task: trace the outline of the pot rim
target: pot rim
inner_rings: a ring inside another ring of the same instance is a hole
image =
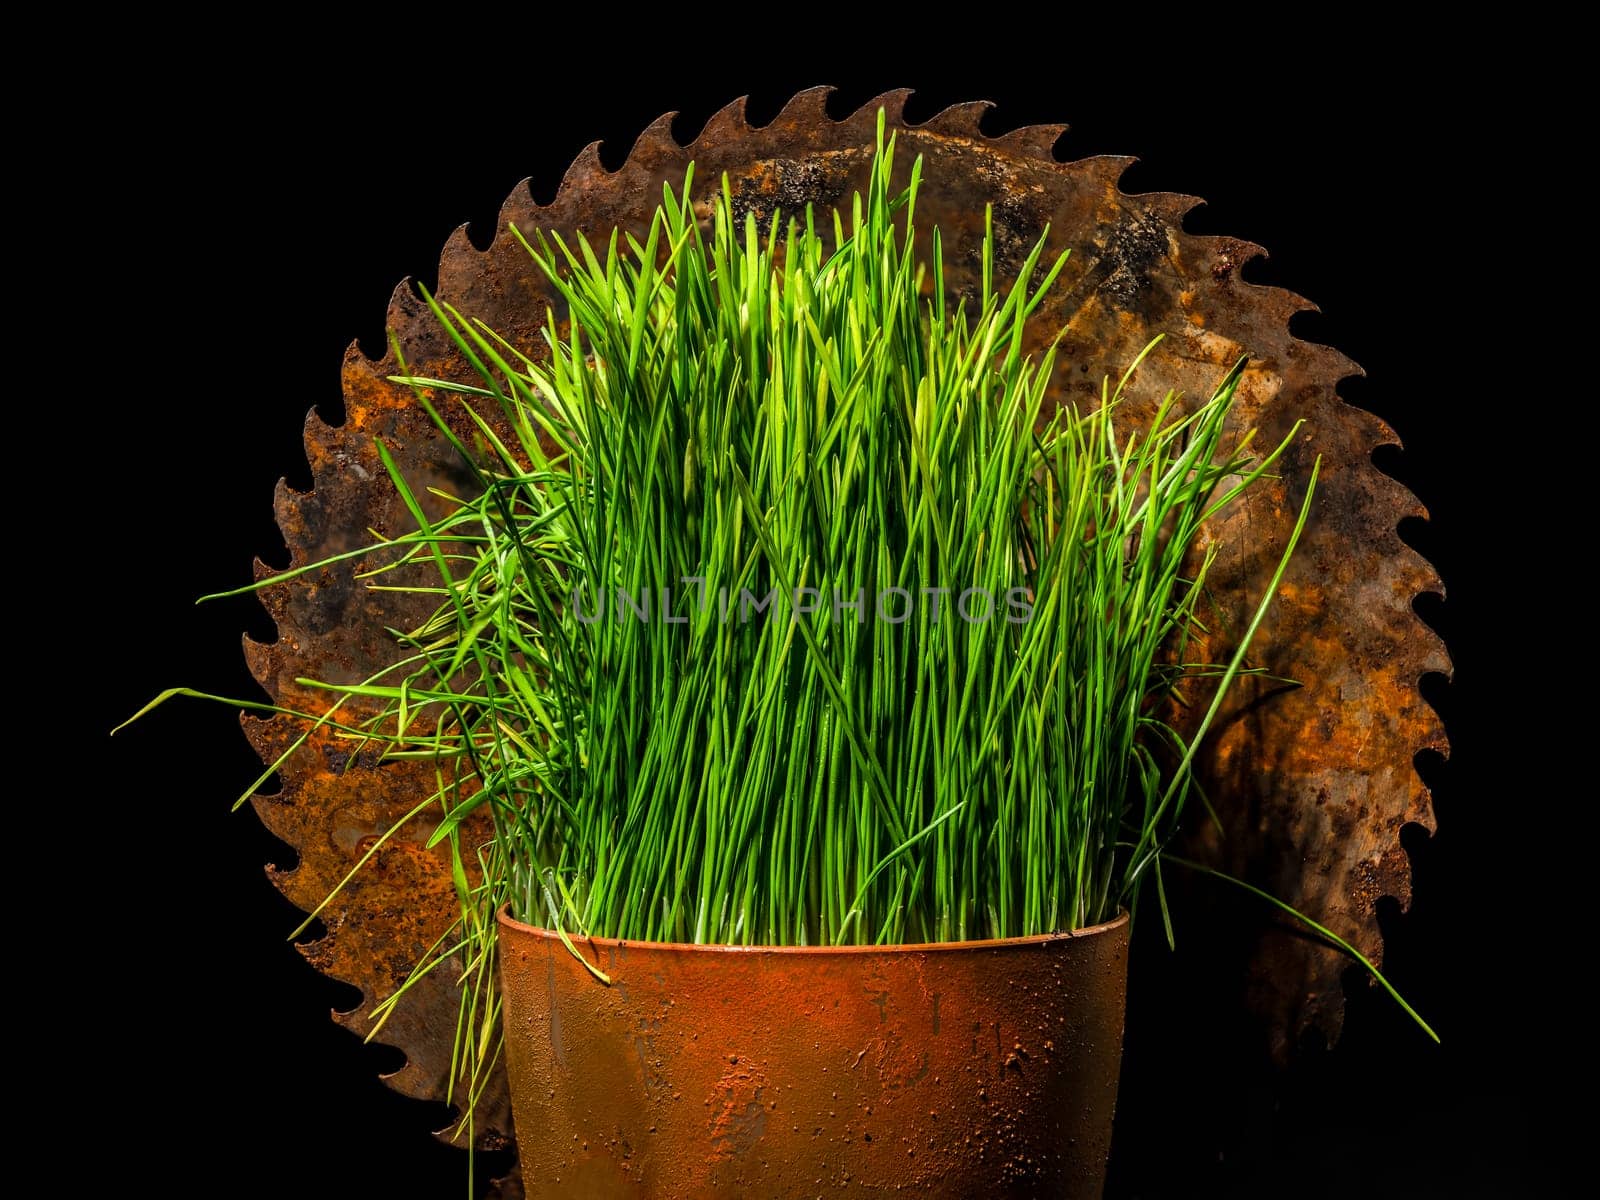
[[[599,948],[642,949],[711,954],[756,953],[790,956],[852,955],[865,953],[890,954],[966,951],[1031,946],[1076,940],[1119,931],[1129,926],[1130,915],[1126,909],[1119,909],[1118,915],[1108,921],[1074,930],[1009,938],[883,945],[856,944],[835,946],[722,945],[667,942],[611,938],[568,933],[569,940]],[[498,921],[500,927],[560,945],[559,933],[519,921],[509,914],[509,902],[499,908]]]

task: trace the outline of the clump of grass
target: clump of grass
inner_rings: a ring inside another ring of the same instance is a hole
[[[1044,261],[1042,237],[1007,288],[995,283],[992,230],[985,233],[981,293],[947,309],[938,231],[924,265],[914,243],[920,160],[904,193],[891,194],[892,138],[847,217],[737,221],[726,189],[704,234],[687,197],[668,187],[644,243],[614,233],[604,246],[541,235],[525,246],[564,304],[568,332],[550,314],[542,356],[526,356],[451,306],[429,302],[480,380],[470,387],[403,375],[424,406],[458,398],[477,425],[481,493],[432,527],[396,472],[450,599],[407,643],[420,656],[400,680],[343,690],[390,704],[373,731],[392,751],[421,752],[458,770],[436,839],[480,807],[493,814],[496,876],[518,918],[590,934],[667,941],[779,944],[924,941],[1025,935],[1094,924],[1133,904],[1187,806],[1194,748],[1240,668],[1253,621],[1224,665],[1185,662],[1211,556],[1184,570],[1200,527],[1268,470],[1288,440],[1257,459],[1224,435],[1242,364],[1203,402],[1186,408],[1170,395],[1146,428],[1118,435],[1119,386],[1087,414],[1064,408],[1041,420],[1056,352],[1024,356],[1026,324],[1066,260]],[[1180,679],[1209,681],[1209,708],[1187,737],[1161,717]],[[401,702],[449,714],[434,725],[402,724]],[[476,540],[452,559],[442,548],[466,532]],[[509,440],[479,413],[496,406]]]
[[[1089,926],[1133,907],[1152,878],[1165,916],[1161,860],[1195,793],[1191,762],[1232,682],[1306,520],[1316,473],[1275,574],[1224,663],[1190,661],[1214,547],[1195,557],[1201,527],[1271,469],[1290,439],[1258,455],[1227,432],[1242,362],[1195,404],[1170,395],[1142,428],[1117,429],[1124,378],[1091,410],[1044,410],[1057,350],[1026,356],[1028,322],[1064,265],[1037,243],[1009,285],[996,280],[992,227],[986,226],[979,293],[949,307],[938,230],[917,257],[918,159],[903,193],[889,187],[896,144],[880,139],[868,187],[846,213],[737,218],[725,181],[707,232],[690,202],[693,175],[665,193],[643,242],[616,232],[602,245],[543,234],[523,243],[559,298],[538,353],[512,346],[480,322],[430,297],[430,308],[478,377],[472,386],[400,374],[476,474],[478,489],[431,522],[382,444],[377,449],[419,529],[383,545],[395,560],[370,572],[379,587],[397,565],[431,562],[438,612],[396,640],[394,664],[362,685],[325,684],[336,702],[315,721],[437,768],[438,787],[407,818],[433,822],[432,843],[448,843],[462,909],[459,923],[417,967],[412,981],[450,961],[463,971],[457,1074],[483,1081],[496,1053],[495,912],[570,933],[646,940],[760,944],[889,943],[1019,936]],[[1186,730],[1166,721],[1181,684],[1194,716]],[[442,407],[458,404],[476,435],[461,442]],[[493,836],[472,845],[465,819],[482,812]],[[376,715],[337,726],[352,700]]]

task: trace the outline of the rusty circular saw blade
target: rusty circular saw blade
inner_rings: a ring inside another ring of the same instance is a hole
[[[1182,218],[1199,200],[1171,193],[1123,194],[1117,181],[1132,159],[1105,156],[1059,163],[1051,151],[1065,126],[1036,126],[989,138],[978,127],[987,104],[958,105],[917,126],[904,122],[906,91],[887,93],[840,121],[825,112],[828,88],[799,93],[769,125],[751,128],[738,101],[715,115],[689,147],[672,138],[670,113],[646,129],[619,170],[605,169],[594,144],[577,157],[549,206],[536,205],[525,183],[504,204],[491,248],[477,251],[461,226],[442,251],[438,295],[521,345],[534,346],[547,301],[545,286],[506,226],[601,235],[618,226],[642,235],[662,188],[695,162],[696,188],[707,193],[726,172],[736,207],[762,214],[833,206],[865,182],[879,107],[900,136],[902,172],[916,153],[925,157],[918,225],[943,231],[950,292],[974,292],[985,205],[993,203],[999,270],[1013,270],[1048,222],[1051,248],[1073,252],[1034,330],[1066,329],[1055,397],[1095,403],[1103,375],[1118,376],[1153,335],[1167,337],[1132,380],[1133,414],[1173,389],[1203,397],[1242,354],[1250,357],[1234,419],[1272,444],[1305,420],[1277,478],[1262,481],[1213,530],[1223,549],[1210,580],[1223,612],[1241,613],[1269,580],[1318,455],[1323,467],[1312,520],[1252,650],[1259,666],[1303,685],[1263,701],[1241,686],[1202,768],[1227,834],[1198,836],[1211,860],[1319,919],[1377,961],[1382,949],[1374,905],[1385,895],[1409,903],[1409,865],[1398,834],[1408,821],[1433,828],[1428,792],[1412,766],[1421,749],[1446,750],[1443,724],[1418,692],[1424,674],[1450,671],[1443,645],[1411,607],[1417,594],[1444,591],[1433,569],[1397,535],[1401,520],[1426,515],[1416,498],[1371,463],[1373,448],[1399,440],[1380,418],[1342,402],[1335,386],[1360,368],[1335,350],[1291,337],[1289,318],[1314,306],[1287,291],[1243,281],[1240,268],[1264,251],[1243,240],[1185,232]],[[386,382],[397,362],[368,360],[352,344],[343,366],[346,421],[335,428],[310,415],[304,436],[315,485],[304,494],[280,484],[275,507],[295,567],[405,529],[409,522],[373,448],[380,436],[416,488],[462,480],[451,450],[404,391]],[[407,763],[377,766],[316,735],[282,766],[280,791],[254,800],[266,825],[300,854],[295,869],[270,872],[274,883],[303,910],[316,907],[379,836],[432,787],[431,773]],[[419,825],[384,848],[322,914],[325,935],[303,948],[318,970],[360,989],[364,1002],[335,1020],[365,1035],[373,1003],[391,993],[450,921],[455,902],[443,852],[424,849],[429,829]],[[356,680],[389,660],[388,630],[420,619],[415,601],[364,588],[348,562],[262,594],[280,635],[274,644],[245,643],[251,670],[279,704],[298,708],[315,700],[295,679]],[[1241,992],[1266,1021],[1278,1052],[1307,1027],[1335,1036],[1342,1016],[1341,958],[1304,940],[1273,935],[1264,913],[1262,937]],[[403,1050],[407,1064],[387,1081],[407,1096],[442,1100],[450,1072],[456,1001],[450,980],[437,971],[383,1028],[380,1039]],[[408,283],[392,299],[387,323],[414,373],[464,380],[470,375]],[[511,1133],[503,1085],[488,1090],[476,1123],[479,1144],[504,1147]],[[270,761],[301,731],[286,719],[244,719],[253,744]]]

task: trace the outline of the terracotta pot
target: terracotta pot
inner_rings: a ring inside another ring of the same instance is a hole
[[[529,1197],[792,1197],[900,1191],[938,1197],[1098,1197],[1102,1189],[1118,1081],[1124,1018],[1127,951],[1127,918],[1071,934],[995,941],[888,947],[734,948],[573,939],[580,952],[612,977],[610,987],[596,980],[551,933],[502,917],[500,924],[505,1028],[516,1135]]]

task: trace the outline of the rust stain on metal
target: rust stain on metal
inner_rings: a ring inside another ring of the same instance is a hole
[[[1036,127],[989,139],[977,130],[984,105],[960,106],[916,127],[903,121],[904,91],[881,96],[841,122],[825,114],[825,88],[799,94],[769,126],[750,128],[738,103],[716,115],[691,147],[677,144],[666,116],[644,131],[620,170],[606,171],[592,146],[573,163],[551,205],[539,208],[524,185],[505,202],[498,227],[643,231],[664,180],[677,184],[691,159],[702,188],[728,174],[736,204],[760,213],[832,203],[864,183],[879,105],[901,137],[903,170],[914,153],[926,156],[918,226],[942,229],[951,293],[974,292],[985,204],[994,204],[1000,266],[1012,265],[1049,222],[1052,246],[1073,253],[1036,330],[1067,327],[1055,400],[1093,404],[1103,375],[1117,375],[1152,335],[1168,337],[1135,378],[1130,416],[1149,409],[1169,387],[1201,396],[1240,354],[1251,357],[1235,419],[1275,442],[1300,418],[1307,422],[1276,479],[1257,488],[1212,531],[1226,547],[1211,576],[1229,630],[1270,575],[1316,455],[1323,456],[1322,484],[1307,535],[1254,645],[1255,662],[1304,686],[1262,702],[1242,688],[1201,772],[1228,830],[1224,840],[1202,832],[1196,852],[1312,914],[1378,960],[1382,948],[1373,905],[1384,895],[1409,901],[1409,867],[1397,835],[1407,821],[1432,826],[1428,795],[1411,764],[1419,749],[1446,749],[1442,725],[1417,690],[1423,674],[1450,670],[1443,646],[1410,607],[1417,594],[1443,590],[1431,567],[1398,538],[1399,521],[1426,513],[1405,488],[1373,467],[1371,450],[1398,439],[1379,418],[1343,403],[1334,387],[1360,369],[1335,350],[1290,337],[1288,318],[1311,305],[1291,293],[1243,281],[1239,269],[1262,250],[1244,241],[1185,232],[1181,219],[1198,200],[1168,193],[1125,195],[1116,184],[1131,159],[1104,157],[1061,163],[1050,152],[1061,127]],[[347,421],[336,429],[311,416],[304,437],[315,483],[306,495],[280,486],[276,511],[296,566],[409,526],[372,446],[380,435],[416,484],[460,480],[450,449],[403,392],[384,381],[397,364],[369,361],[352,346],[343,366]],[[371,841],[432,785],[413,767],[346,760],[332,740],[313,739],[284,766],[281,792],[255,801],[266,824],[299,852],[299,866],[271,876],[301,908],[317,905]],[[421,826],[379,854],[324,914],[327,936],[305,949],[318,968],[361,989],[366,1001],[339,1021],[365,1033],[368,1012],[451,919],[454,901],[442,856],[426,850]],[[264,593],[280,640],[245,648],[254,674],[280,703],[310,702],[294,678],[357,679],[389,659],[383,630],[420,617],[392,592],[366,591],[346,563],[296,587]],[[438,294],[521,345],[533,347],[548,294],[510,235],[479,253],[461,227],[443,249]],[[1268,1023],[1279,1052],[1305,1027],[1338,1032],[1342,959],[1293,939],[1263,931],[1244,992]],[[406,1094],[438,1100],[448,1080],[455,998],[441,972],[383,1031],[409,1061],[389,1082]],[[469,374],[408,284],[392,299],[387,321],[416,372],[465,380]],[[478,1124],[486,1144],[505,1144],[511,1129],[503,1085],[495,1086]],[[284,721],[246,719],[252,741],[269,757],[295,733]]]
[[[525,1139],[521,1147],[527,1196],[787,1197],[903,1191],[951,1196],[1096,1198],[1102,1193],[1120,1067],[1127,967],[1126,916],[1092,931],[1015,941],[884,948],[722,948],[579,940],[576,947],[611,976],[613,986],[600,985],[552,934],[502,918],[502,974],[512,1103]],[[929,1031],[936,996],[943,1015],[937,1034]]]

